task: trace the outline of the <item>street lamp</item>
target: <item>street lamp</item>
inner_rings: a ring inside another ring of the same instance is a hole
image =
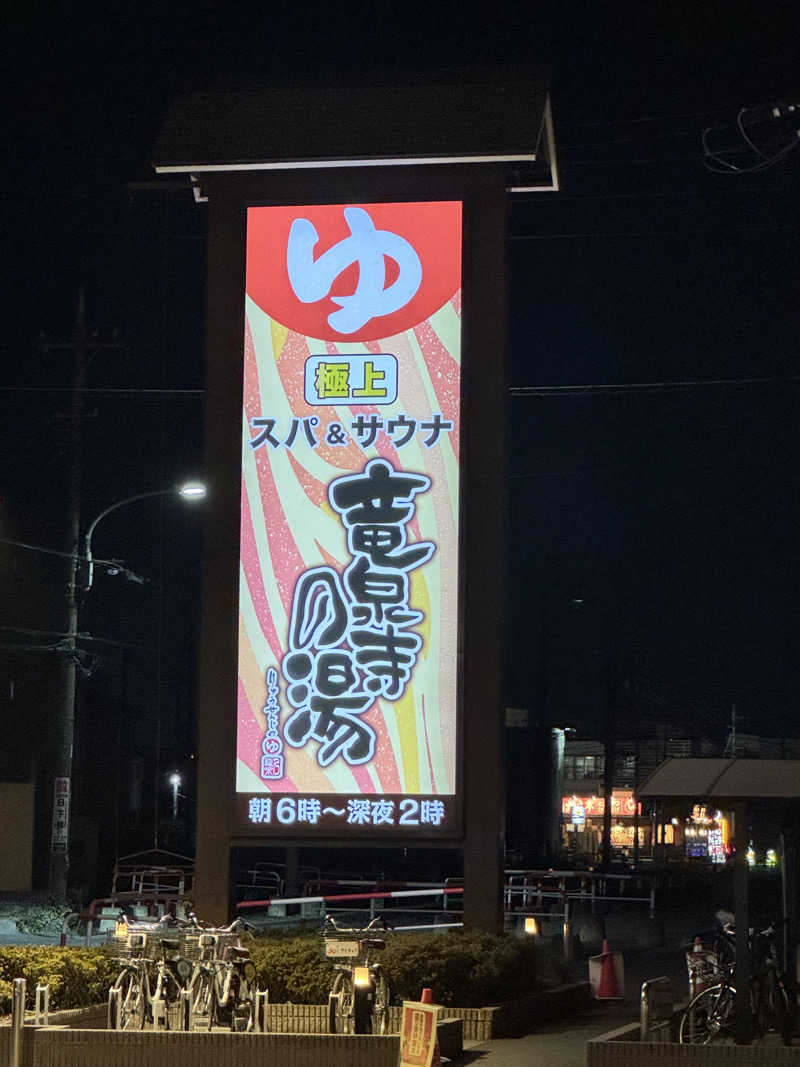
[[[107,515],[128,504],[151,498],[176,495],[189,500],[202,499],[206,494],[205,485],[191,481],[176,489],[157,490],[138,494],[117,501],[100,512],[90,523],[83,538],[84,550],[83,556],[77,553],[78,544],[76,519],[74,555],[71,564],[67,599],[68,607],[68,632],[62,647],[66,655],[67,670],[64,685],[64,699],[61,714],[53,717],[57,737],[52,809],[49,883],[50,893],[59,899],[64,899],[67,887],[70,812],[75,715],[77,692],[77,640],[79,632],[79,569],[85,559],[87,566],[86,580],[82,592],[88,592],[93,586],[94,563],[92,552],[92,538],[97,526]],[[157,848],[158,830],[158,786],[155,791],[155,839]],[[133,580],[144,581],[126,570],[126,575]],[[158,766],[156,772],[156,784],[158,780]]]
[[[178,805],[179,789],[181,782],[181,777],[177,772],[170,775],[170,782],[172,789],[172,817],[173,823],[177,820],[178,812]]]
[[[92,537],[97,526],[108,514],[128,504],[150,498],[177,495],[186,500],[197,500],[205,498],[207,492],[206,487],[203,483],[195,482],[189,482],[176,489],[156,490],[135,495],[118,501],[101,511],[92,521],[87,528],[84,538],[84,554],[87,564],[87,576],[84,591],[88,592],[93,586],[94,562],[92,554]],[[132,576],[132,580],[141,580]]]

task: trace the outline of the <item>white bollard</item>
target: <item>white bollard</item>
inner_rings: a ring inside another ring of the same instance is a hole
[[[42,1026],[49,1026],[49,984],[37,984],[35,998],[35,1024]]]
[[[256,1015],[255,1024],[255,1029],[259,1032],[264,1033],[268,1032],[268,1013],[269,995],[267,989],[262,991],[257,991],[255,995],[255,1011]]]

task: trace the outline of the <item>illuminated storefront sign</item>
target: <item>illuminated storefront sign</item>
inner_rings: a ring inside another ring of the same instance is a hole
[[[240,819],[252,829],[395,829],[434,833],[457,828],[457,658],[462,204],[452,201],[249,208],[248,213],[242,476],[237,783]]]
[[[570,817],[575,809],[582,809],[585,817],[603,816],[605,808],[605,800],[604,796],[589,795],[581,796],[571,794],[562,796],[562,814]],[[636,813],[636,804],[633,792],[624,790],[614,790],[612,795],[611,808],[613,815],[632,816]]]

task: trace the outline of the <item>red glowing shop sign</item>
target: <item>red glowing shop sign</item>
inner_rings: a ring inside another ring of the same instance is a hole
[[[562,800],[562,814],[570,816],[574,807],[583,807],[586,817],[603,816],[605,809],[605,800],[603,796],[591,796],[563,795]],[[611,811],[614,816],[633,816],[636,812],[636,804],[633,791],[614,791],[612,795]]]

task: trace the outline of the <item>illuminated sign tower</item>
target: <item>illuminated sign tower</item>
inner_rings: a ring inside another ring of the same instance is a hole
[[[554,154],[546,93],[534,82],[484,85],[206,95],[178,99],[167,118],[156,153],[160,173],[189,173],[209,211],[207,470],[211,505],[206,547],[199,745],[197,907],[205,917],[228,918],[228,854],[232,845],[369,844],[463,848],[466,922],[499,929],[503,834],[503,609],[505,219],[508,188],[555,189]]]

